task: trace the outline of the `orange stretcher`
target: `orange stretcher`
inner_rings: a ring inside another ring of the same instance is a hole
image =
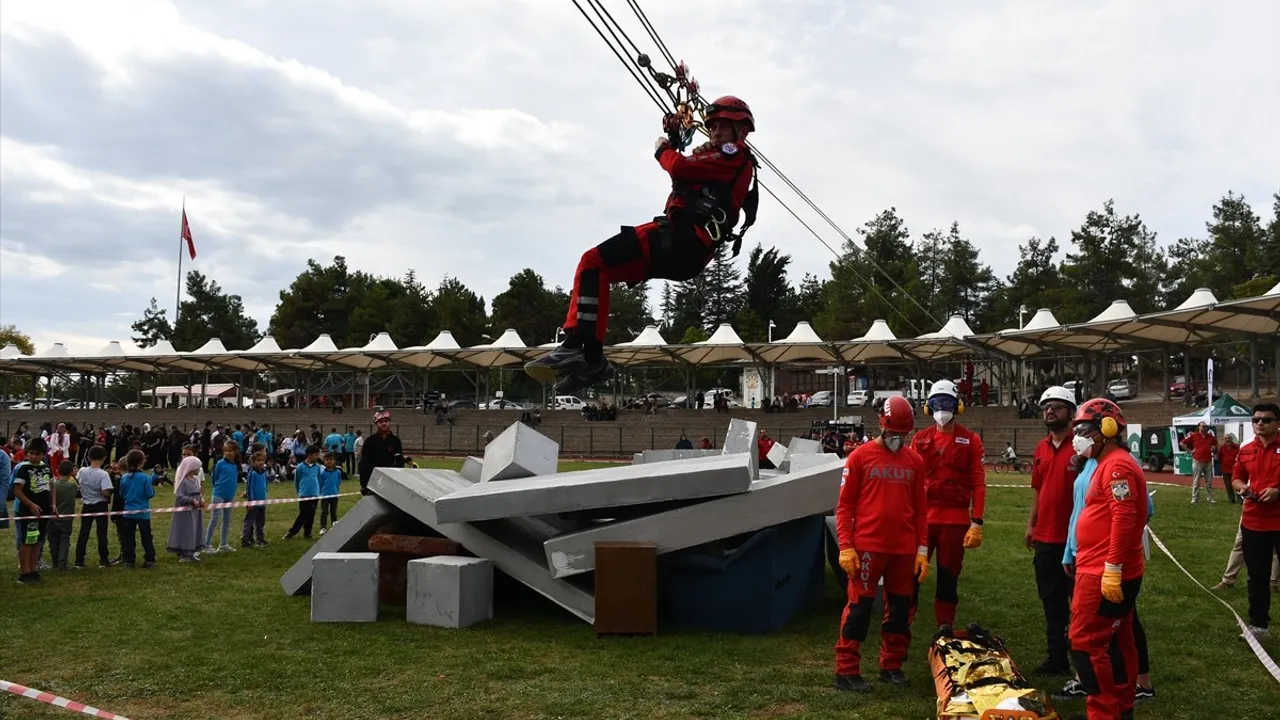
[[[938,720],[1059,720],[1059,715],[1053,710],[1049,694],[1032,687],[1017,669],[1000,638],[975,625],[970,625],[967,630],[953,630],[945,626],[939,630],[928,650],[928,655],[937,693]]]

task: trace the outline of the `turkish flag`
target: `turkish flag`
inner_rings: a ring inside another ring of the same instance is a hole
[[[182,217],[181,238],[185,240],[190,258],[194,260],[197,254],[185,211],[183,208]]]

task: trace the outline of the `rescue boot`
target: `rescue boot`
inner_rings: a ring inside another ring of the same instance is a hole
[[[561,376],[556,382],[555,393],[559,395],[573,394],[578,391],[609,380],[613,377],[615,370],[611,363],[602,355],[593,361],[587,361],[585,366]]]
[[[880,670],[880,680],[891,684],[897,687],[905,687],[909,684],[907,678],[901,670]]]
[[[571,337],[549,354],[525,364],[524,369],[529,376],[540,382],[555,382],[561,376],[574,374],[588,367],[585,351],[580,343]]]
[[[861,675],[835,675],[834,688],[839,691],[845,691],[861,693],[868,693],[872,691],[871,685],[864,680]]]

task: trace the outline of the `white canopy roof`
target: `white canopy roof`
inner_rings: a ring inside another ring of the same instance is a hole
[[[722,323],[708,339],[689,345],[681,346],[675,352],[680,359],[694,365],[728,364],[733,362],[750,361],[754,359],[734,329],[727,323]]]
[[[657,326],[648,325],[632,340],[606,348],[606,355],[613,364],[624,366],[634,366],[659,363],[669,363],[678,359],[669,349]]]
[[[750,345],[750,348],[758,358],[767,363],[826,362],[839,361],[839,353],[832,345],[822,340],[807,321],[800,321],[786,338],[767,343]]]

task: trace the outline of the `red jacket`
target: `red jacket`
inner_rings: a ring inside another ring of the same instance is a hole
[[[1050,436],[1043,439],[1034,451],[1031,483],[1036,492],[1035,522],[1032,527],[1032,541],[1048,544],[1066,544],[1068,537],[1068,530],[1074,503],[1073,488],[1077,472],[1073,470],[1071,461],[1075,453],[1069,435],[1056,449]]]
[[[1076,574],[1102,575],[1107,563],[1123,566],[1122,577],[1127,580],[1142,576],[1145,568],[1143,533],[1148,517],[1147,492],[1144,472],[1126,448],[1121,447],[1110,452],[1100,460],[1089,482],[1084,507],[1076,524]]]
[[[1189,434],[1181,443],[1183,449],[1190,450],[1194,461],[1202,463],[1206,463],[1212,461],[1212,454],[1217,445],[1216,438],[1206,433],[1202,434],[1198,431]]]
[[[980,437],[956,422],[951,433],[946,433],[935,425],[916,432],[911,447],[919,453],[925,463],[926,483],[930,523],[942,525],[970,524],[971,519],[981,519],[984,513],[986,488],[983,462],[984,448]]]
[[[1280,488],[1280,439],[1274,439],[1269,445],[1261,445],[1260,438],[1256,437],[1240,447],[1233,474],[1233,480],[1240,480],[1246,483],[1255,495],[1267,488]],[[1241,523],[1244,528],[1259,532],[1280,531],[1280,499],[1264,504],[1247,498],[1244,503]]]
[[[655,155],[659,163],[672,179],[672,189],[663,212],[673,220],[706,188],[713,190],[727,217],[726,227],[736,227],[740,211],[750,189],[753,165],[749,148],[743,143],[727,143],[719,147],[687,156],[667,146],[661,147]]]
[[[1232,474],[1238,456],[1240,451],[1240,446],[1231,442],[1227,442],[1219,447],[1220,470],[1223,476]]]
[[[905,446],[895,454],[874,441],[858,446],[846,459],[836,512],[838,542],[841,550],[853,548],[859,551],[912,556],[927,546],[928,532],[923,463],[918,454]]]

